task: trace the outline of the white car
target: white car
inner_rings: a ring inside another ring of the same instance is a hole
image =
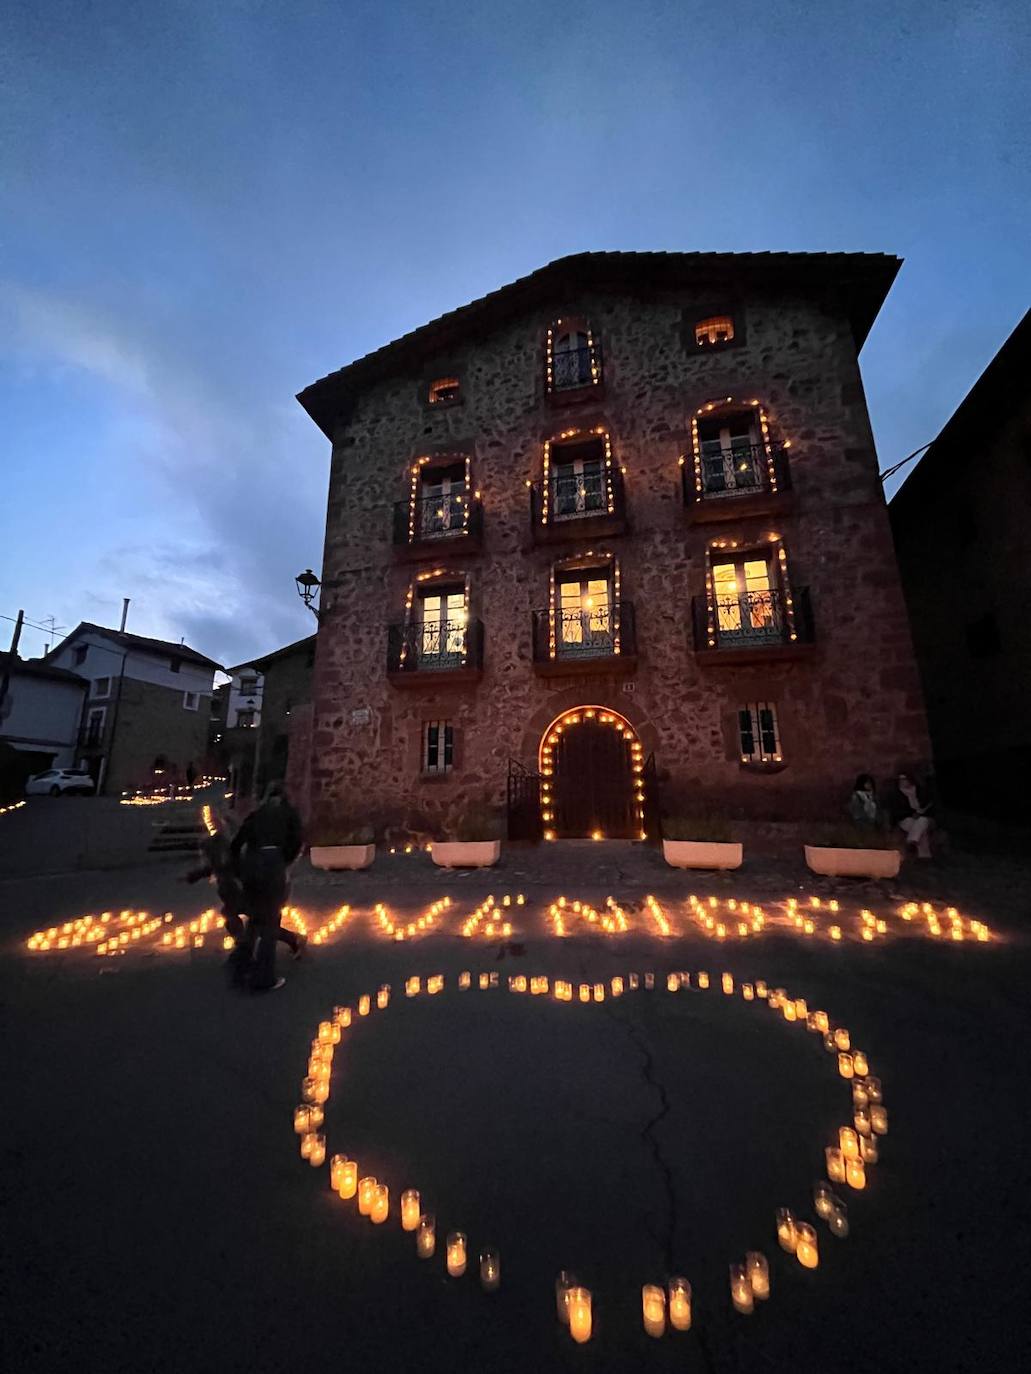
[[[30,777],[25,784],[25,795],[44,795],[59,796],[67,794],[78,795],[92,794],[95,789],[94,781],[88,773],[82,770],[60,769],[50,769]]]

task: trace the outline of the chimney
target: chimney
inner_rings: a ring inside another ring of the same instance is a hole
[[[130,598],[126,597],[123,600],[123,607],[119,631],[124,633],[126,625],[128,610],[130,602]]]

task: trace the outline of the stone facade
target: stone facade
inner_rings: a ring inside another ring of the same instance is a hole
[[[150,786],[155,782],[153,767],[158,757],[165,760],[164,779],[183,780],[189,763],[200,773],[207,752],[208,698],[200,695],[197,709],[185,710],[183,691],[126,677],[114,681],[112,706],[107,715],[103,743],[109,751],[104,789],[109,793]]]
[[[439,833],[469,800],[504,804],[510,760],[536,771],[543,731],[566,709],[591,705],[618,712],[634,727],[645,755],[652,754],[665,808],[718,809],[773,819],[841,812],[854,774],[925,764],[929,752],[923,707],[858,363],[855,318],[823,271],[808,286],[804,270],[764,280],[751,259],[746,281],[738,280],[731,255],[715,255],[720,272],[692,269],[676,285],[578,281],[522,307],[522,295],[463,333],[460,317],[440,344],[431,329],[423,352],[411,344],[369,380],[337,373],[300,397],[332,435],[333,448],[312,716],[309,801],[338,806],[374,823]],[[400,561],[391,536],[391,508],[409,495],[412,465],[442,452],[470,456],[472,485],[483,496],[482,550],[447,562],[469,581],[469,616],[484,623],[483,679],[400,688],[387,678],[387,623],[402,621],[412,580],[437,564]],[[745,550],[774,538],[782,539],[791,586],[809,589],[816,634],[809,653],[698,654],[692,632],[692,598],[706,598],[707,549],[718,539]],[[682,495],[680,458],[692,455],[691,419],[710,400],[762,400],[775,442],[790,441],[791,503],[713,524],[690,522]],[[532,663],[531,613],[548,607],[551,568],[586,549],[618,559],[622,598],[634,605],[639,661],[630,674],[541,676]],[[624,533],[539,546],[532,540],[527,484],[541,480],[544,443],[567,429],[605,427],[624,478],[628,527]],[[546,394],[546,330],[570,311],[588,322],[603,351],[603,384],[574,399]],[[774,769],[741,764],[738,709],[758,700],[776,705],[782,759]],[[454,722],[454,768],[444,778],[420,774],[423,724],[438,720]],[[735,346],[704,350],[695,343],[692,323],[715,309],[732,310],[737,325]],[[441,374],[461,379],[460,403],[427,407],[428,382]],[[341,418],[328,424],[309,394],[336,387]]]

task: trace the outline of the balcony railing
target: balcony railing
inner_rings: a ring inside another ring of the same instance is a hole
[[[814,627],[808,587],[793,588],[790,594],[777,590],[749,592],[735,597],[718,597],[711,601],[704,596],[694,596],[692,604],[694,647],[699,652],[719,650],[758,650],[762,652],[811,645],[814,641]]]
[[[600,384],[602,375],[600,349],[595,345],[572,349],[556,350],[552,353],[550,391],[554,393],[575,390]]]
[[[483,664],[483,626],[480,620],[443,620],[431,619],[388,625],[387,673],[393,679],[424,681],[427,677],[439,677],[454,680],[472,680],[481,676]]]
[[[777,446],[768,453],[764,445],[748,445],[702,454],[697,458],[688,457],[682,468],[683,496],[685,505],[689,510],[705,502],[708,514],[726,503],[726,510],[719,513],[733,516],[735,501],[753,506],[756,498],[778,496],[791,490],[791,481],[787,450]]]
[[[533,613],[533,655],[537,671],[554,673],[631,670],[636,665],[637,651],[636,627],[633,603],[621,601],[583,609],[538,610]]]
[[[483,512],[480,500],[469,496],[463,491],[395,503],[393,514],[393,543],[396,549],[424,552],[430,547],[436,552],[445,552],[449,546],[468,552],[471,547],[479,547],[482,540]]]
[[[546,541],[588,535],[603,535],[623,532],[626,524],[625,490],[621,471],[618,467],[600,468],[578,474],[552,473],[547,482],[534,484],[530,489],[531,524],[536,539]]]

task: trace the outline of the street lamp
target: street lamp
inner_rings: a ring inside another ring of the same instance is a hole
[[[295,578],[298,594],[309,609],[318,619],[318,611],[314,604],[321,586],[320,578],[309,568],[298,574]]]

